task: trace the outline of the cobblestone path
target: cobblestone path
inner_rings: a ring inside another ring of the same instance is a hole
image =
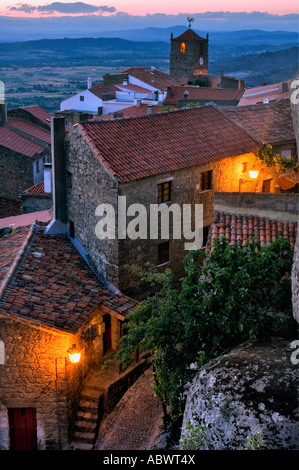
[[[154,397],[151,385],[151,377],[145,373],[129,389],[119,402],[111,413],[104,418],[100,427],[98,438],[94,448],[96,450],[149,450],[153,447],[160,430],[159,428],[162,423],[162,408],[159,400]]]

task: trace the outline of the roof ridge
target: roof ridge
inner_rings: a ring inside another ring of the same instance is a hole
[[[237,127],[255,142],[259,145],[263,145],[263,142],[259,140],[259,139],[252,135],[236,121],[230,116],[227,115],[224,110],[220,109],[222,107],[218,107],[217,105],[215,105],[220,113],[228,120]],[[226,108],[228,108],[227,106]]]
[[[19,265],[28,246],[33,236],[36,232],[37,224],[33,223],[29,230],[27,235],[12,264],[1,285],[0,290],[0,299],[2,298]]]

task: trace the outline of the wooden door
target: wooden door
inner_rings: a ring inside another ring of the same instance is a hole
[[[36,408],[10,408],[8,411],[9,416],[10,436],[10,450],[37,450],[37,433],[36,412]]]
[[[105,324],[105,331],[103,335],[103,350],[104,354],[110,349],[111,349],[112,344],[111,337],[111,316],[108,314],[107,314],[103,316],[103,321]]]
[[[268,179],[263,181],[263,185],[262,192],[266,192],[270,193],[271,191],[271,185],[272,179]]]

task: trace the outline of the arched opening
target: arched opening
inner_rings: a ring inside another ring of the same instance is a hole
[[[182,42],[180,45],[180,52],[181,54],[185,54],[185,50],[186,48],[185,43]]]

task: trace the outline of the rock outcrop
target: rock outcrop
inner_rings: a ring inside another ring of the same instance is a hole
[[[264,449],[273,449],[278,450],[299,448],[298,410],[298,365],[291,363],[291,355],[294,349],[290,348],[291,341],[280,339],[265,341],[253,341],[245,343],[236,348],[229,353],[213,360],[200,369],[193,381],[188,394],[182,429],[180,447],[187,449],[182,445],[189,434],[188,427],[190,422],[193,428],[200,426],[206,430],[199,437],[202,441],[200,449],[207,450],[242,450],[246,448],[249,439],[260,433]]]
[[[294,254],[294,260],[292,270],[292,292],[293,310],[295,319],[299,322],[299,237],[297,236]],[[299,148],[299,72],[297,72],[291,84],[291,90],[290,97],[292,116],[293,124],[296,138],[297,148],[297,152]]]

